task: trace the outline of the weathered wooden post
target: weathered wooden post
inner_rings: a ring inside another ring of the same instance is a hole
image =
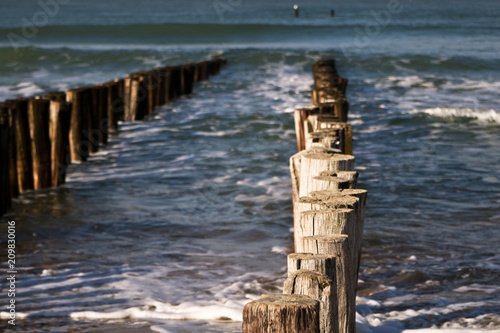
[[[331,333],[337,332],[338,307],[337,304],[337,292],[336,281],[325,275],[314,271],[301,269],[294,272],[285,280],[284,287],[284,294],[291,294],[308,296],[320,302],[320,317],[319,321],[320,327],[320,332]]]
[[[51,187],[51,154],[49,132],[49,100],[45,98],[30,98],[28,102],[28,117],[30,130],[31,148],[33,164],[33,179],[34,189],[41,189]]]
[[[294,273],[299,270],[309,270],[317,272],[323,274],[327,276],[333,280],[336,279],[336,257],[332,255],[324,254],[300,253],[292,253],[288,255],[287,260],[288,276],[290,276]]]
[[[299,197],[306,196],[311,192],[316,190],[313,183],[313,178],[320,175],[321,172],[328,171],[353,171],[355,158],[351,155],[338,154],[327,152],[322,152],[307,150],[292,156],[292,159],[299,160],[300,158],[300,172],[298,177],[299,185]]]
[[[322,254],[331,255],[336,257],[336,281],[338,308],[338,332],[345,333],[355,333],[356,299],[356,293],[355,288],[356,284],[353,273],[355,268],[350,257],[349,242],[349,238],[345,235],[330,235],[328,236],[315,236],[305,237],[306,247],[307,252],[315,254]]]
[[[363,189],[344,189],[346,190],[332,191],[315,191],[311,193],[309,198],[302,200],[305,201],[315,202],[317,205],[311,205],[311,209],[322,209],[319,207],[330,207],[330,202],[337,202],[341,198],[352,197],[356,197],[359,201],[357,205],[350,207],[356,211],[356,217],[354,237],[351,238],[355,248],[351,251],[353,255],[352,259],[356,268],[356,283],[359,270],[361,260],[363,232],[364,226],[365,214],[367,195],[367,190]],[[303,205],[300,209],[305,209]]]
[[[22,192],[33,189],[33,166],[31,150],[31,144],[28,114],[28,99],[24,98],[19,98],[13,102],[16,110],[15,114],[16,118],[15,120],[16,128],[15,127],[16,135],[16,145],[17,149],[16,153],[17,159],[17,168],[19,191]]]
[[[124,120],[132,120],[131,99],[132,92],[131,90],[132,84],[132,80],[130,76],[123,79],[123,96],[124,116]]]
[[[295,295],[282,295],[262,295],[260,299],[246,304],[243,311],[243,333],[258,333],[283,332],[320,333],[319,314],[319,302],[307,296]]]
[[[356,225],[357,219],[355,210],[346,208],[340,208],[334,209],[311,210],[303,211],[299,214],[296,225],[294,225],[294,234],[296,247],[295,252],[307,252],[305,246],[304,237],[308,236],[337,234],[344,233],[354,238],[356,235]],[[354,243],[353,241],[351,251],[354,256],[355,250]]]
[[[312,184],[313,188],[317,191],[326,191],[348,189],[352,189],[356,188],[358,178],[359,174],[357,171],[322,171],[317,177],[313,177]]]
[[[164,90],[164,101],[166,102],[174,98],[172,97],[171,92],[171,82],[172,74],[170,68],[171,67],[164,67],[163,69],[162,67],[162,71],[164,86],[163,84]]]
[[[92,152],[98,151],[99,144],[106,144],[108,140],[108,129],[109,125],[108,112],[108,86],[104,85],[99,85],[92,87],[91,91],[92,97],[92,111],[93,121],[91,122],[92,126],[90,131],[93,142],[93,146],[94,150]]]
[[[156,69],[156,78],[157,84],[155,88],[155,97],[156,95],[155,105],[160,106],[164,105],[166,101],[165,88],[165,71],[163,68],[160,68]]]
[[[208,61],[204,61],[199,63],[198,81],[204,81],[208,79]]]
[[[70,110],[70,105],[64,100],[56,100],[50,100],[50,122],[49,126],[51,149],[51,156],[52,160],[51,165],[51,176],[52,186],[55,187],[65,184],[66,170],[71,160],[69,139],[70,123],[71,119]]]
[[[71,104],[71,109],[70,132],[69,136],[71,160],[77,162],[81,162],[86,161],[89,155],[89,140],[88,119],[90,111],[89,105],[91,101],[91,96],[88,88],[80,88],[76,89],[73,89],[66,92],[66,101]]]
[[[149,112],[149,95],[148,91],[149,81],[147,76],[142,73],[134,73],[130,75],[131,80],[130,87],[130,120],[134,121],[143,120]]]
[[[123,79],[111,81],[104,84],[107,86],[106,107],[105,111],[107,115],[107,134],[115,132],[118,130],[118,122],[121,117],[123,117],[123,105],[122,92],[120,92],[120,87],[123,83]]]
[[[194,77],[194,73],[193,69],[191,65],[185,65],[183,66],[182,67],[182,81],[181,86],[182,84],[182,90],[184,94],[191,94],[193,90]]]
[[[116,79],[112,81],[117,83],[117,87],[116,100],[113,93],[113,99],[107,101],[112,103],[113,113],[114,114],[113,119],[114,119],[113,123],[113,131],[117,131],[117,125],[118,121],[122,121],[125,120],[125,104],[124,106],[126,94],[125,83],[125,78],[120,79]]]
[[[170,99],[174,99],[180,97],[182,94],[182,74],[181,67],[179,66],[175,66],[173,67],[169,67],[171,77],[170,80],[170,86],[169,95]]]

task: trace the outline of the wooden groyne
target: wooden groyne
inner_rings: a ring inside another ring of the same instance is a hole
[[[194,82],[207,80],[209,76],[216,74],[226,62],[222,57],[210,60],[175,66],[167,66],[131,74],[127,77],[92,86],[73,89],[63,92],[51,92],[44,96],[12,99],[0,103],[0,215],[5,214],[12,204],[12,198],[16,198],[21,192],[59,186],[65,183],[67,166],[71,163],[86,161],[91,154],[98,152],[99,148],[108,142],[109,134],[117,131],[119,121],[139,121],[151,114],[158,107],[183,95],[192,93]]]
[[[356,293],[361,251],[367,190],[357,189],[358,172],[354,171],[354,157],[352,153],[352,127],[347,122],[349,107],[345,97],[347,80],[337,75],[334,60],[320,60],[313,65],[314,87],[311,94],[313,106],[296,110],[294,114],[298,153],[290,157],[290,170],[292,181],[294,220],[294,241],[295,253],[288,255],[288,276],[284,284],[283,295],[263,295],[259,300],[248,303],[243,310],[243,333],[278,332],[355,333]]]

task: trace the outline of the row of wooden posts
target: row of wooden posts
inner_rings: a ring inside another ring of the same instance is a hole
[[[119,121],[137,121],[143,119],[157,107],[182,95],[191,93],[195,82],[206,80],[211,75],[217,73],[226,60],[218,58],[205,61],[176,66],[169,66],[133,73],[126,77],[94,86],[72,89],[65,92],[51,92],[44,96],[6,100],[0,104],[0,215],[4,214],[11,206],[12,200],[22,192],[60,186],[65,183],[66,169],[71,162],[85,162],[90,154],[98,152],[100,146],[107,143],[109,134],[117,131]]]
[[[294,239],[295,253],[288,255],[288,276],[284,284],[283,294],[262,295],[260,299],[246,304],[243,313],[243,333],[275,332],[313,333],[353,333],[356,329],[356,294],[360,260],[367,190],[357,189],[358,172],[354,171],[354,157],[352,153],[352,128],[347,122],[349,106],[345,97],[347,80],[337,75],[334,60],[320,60],[313,65],[314,87],[312,94],[313,107],[296,110],[294,114],[298,153],[290,157],[290,169],[292,181],[294,220]]]

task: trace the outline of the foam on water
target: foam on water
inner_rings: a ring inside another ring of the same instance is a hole
[[[469,119],[476,120],[481,123],[486,124],[500,124],[500,112],[492,109],[488,110],[481,110],[465,108],[436,107],[420,110],[416,109],[408,111],[409,113],[416,114],[425,114],[434,117],[448,119],[452,120],[455,119]]]

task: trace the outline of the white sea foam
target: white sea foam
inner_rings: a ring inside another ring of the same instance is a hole
[[[10,86],[0,86],[0,100],[11,99],[17,97],[29,97],[34,96],[43,92],[42,88],[36,84],[32,82],[20,82]]]
[[[431,88],[436,88],[433,82],[434,76],[421,77],[416,75],[410,76],[389,76],[384,78],[376,83],[375,82],[375,87],[380,89],[385,88],[392,88],[396,87],[401,88],[412,88],[416,87]]]
[[[414,109],[409,111],[409,113],[416,114],[420,113],[429,115],[435,117],[452,119],[461,118],[467,118],[476,120],[481,123],[500,123],[500,112],[492,109],[486,110],[481,110],[466,108],[439,107],[438,107],[433,108],[421,109]]]
[[[484,285],[475,283],[468,286],[462,286],[458,288],[454,289],[455,292],[466,293],[466,292],[475,291],[487,293],[493,293],[499,290],[500,290],[500,286],[498,286]]]

